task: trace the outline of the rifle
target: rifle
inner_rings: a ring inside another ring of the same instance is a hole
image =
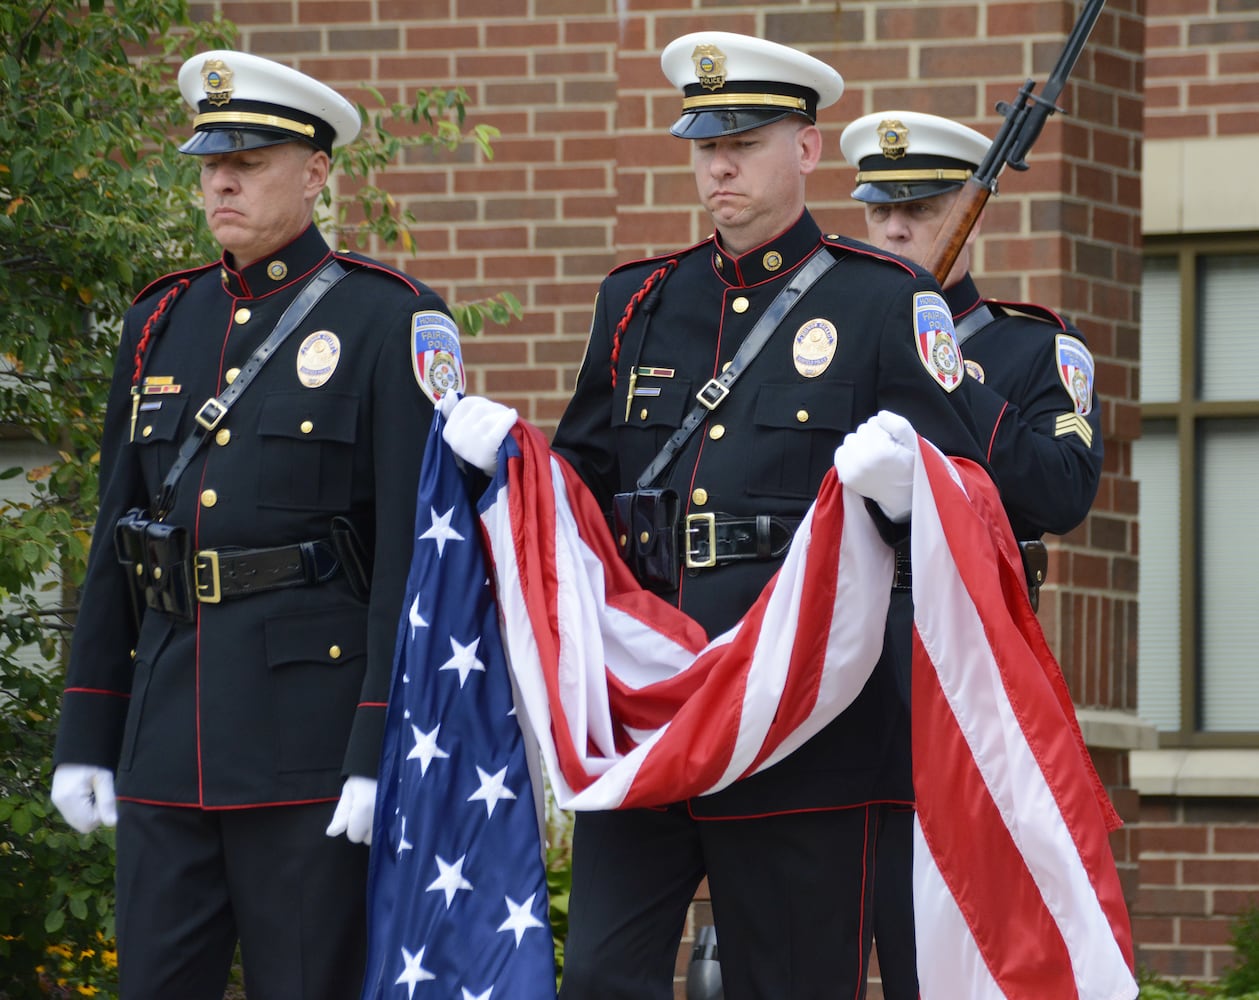
[[[1034,94],[1035,82],[1029,78],[1020,90],[1014,104],[1002,101],[995,106],[1004,120],[983,161],[963,186],[923,263],[939,282],[943,283],[991,195],[996,192],[997,177],[1006,164],[1019,171],[1027,170],[1026,156],[1039,136],[1049,116],[1061,110],[1056,102],[1104,5],[1104,0],[1087,0],[1041,93]]]

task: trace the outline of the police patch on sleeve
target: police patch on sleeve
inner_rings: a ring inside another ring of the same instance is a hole
[[[917,292],[914,297],[915,340],[920,359],[928,372],[947,392],[951,392],[961,384],[965,376],[961,353],[956,337],[951,312],[942,296],[936,292]]]
[[[438,311],[431,310],[413,313],[411,333],[413,368],[418,384],[428,398],[436,405],[444,395],[450,392],[463,392],[465,385],[465,374],[460,350],[458,328],[450,317]]]
[[[1073,402],[1075,413],[1084,416],[1091,412],[1093,400],[1093,386],[1095,370],[1094,360],[1085,345],[1075,337],[1059,333],[1056,338],[1056,357],[1059,376]]]

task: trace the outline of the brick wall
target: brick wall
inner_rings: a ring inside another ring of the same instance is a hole
[[[898,106],[949,115],[993,135],[999,122],[993,105],[1013,98],[1027,77],[1042,83],[1076,14],[1069,0],[919,0],[915,2],[706,2],[702,0],[283,0],[264,2],[193,1],[201,17],[217,10],[243,28],[240,47],[292,63],[366,102],[365,81],[398,99],[417,87],[465,87],[471,96],[471,119],[501,128],[492,161],[468,147],[451,159],[417,155],[390,170],[381,182],[418,217],[416,256],[400,259],[384,247],[373,250],[461,302],[509,289],[526,307],[524,320],[464,343],[473,389],[510,403],[545,430],[553,429],[575,378],[600,277],[617,261],[697,241],[711,229],[696,207],[686,144],[666,134],[680,104],[659,70],[659,51],[673,36],[706,27],[756,34],[805,49],[838,67],[848,87],[839,104],[822,112],[827,161],[810,182],[810,206],[823,227],[860,237],[863,219],[848,198],[854,180],[837,147],[842,125],[865,112]],[[1106,465],[1098,499],[1087,522],[1051,548],[1051,579],[1039,615],[1078,703],[1135,710],[1136,491],[1130,477],[1130,443],[1140,429],[1135,397],[1138,338],[1143,15],[1142,0],[1111,0],[1060,102],[1070,114],[1051,119],[1025,173],[1005,171],[1000,197],[990,203],[976,257],[976,276],[987,295],[1052,305],[1084,330],[1098,362],[1098,387],[1105,404]],[[1098,764],[1127,816],[1135,819],[1123,752],[1098,751]],[[1126,833],[1115,843],[1130,883],[1136,860]]]

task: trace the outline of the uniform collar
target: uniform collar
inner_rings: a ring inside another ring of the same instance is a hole
[[[271,254],[251,264],[242,270],[235,269],[229,254],[225,253],[220,265],[220,275],[225,291],[238,298],[259,298],[304,278],[330,255],[330,249],[313,223],[295,240]]]
[[[770,240],[738,257],[728,255],[722,247],[719,233],[715,238],[712,253],[712,263],[717,274],[730,286],[749,286],[758,284],[790,272],[805,260],[820,245],[821,231],[806,209],[792,227]]]
[[[958,282],[944,290],[944,295],[954,318],[959,318],[972,312],[982,304],[982,299],[971,275],[968,271]]]

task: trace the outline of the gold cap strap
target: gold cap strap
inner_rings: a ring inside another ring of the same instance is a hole
[[[972,177],[973,171],[968,169],[923,168],[919,169],[859,171],[856,176],[856,183],[877,182],[899,182],[933,180],[943,180],[964,181]]]
[[[729,93],[725,94],[707,94],[684,98],[683,103],[683,112],[699,108],[706,108],[749,105],[779,107],[803,111],[807,110],[807,103],[804,98],[770,93]]]
[[[199,128],[205,125],[225,124],[246,127],[252,125],[279,128],[313,138],[316,130],[314,126],[294,120],[273,115],[240,111],[214,112],[198,114],[194,120],[194,128]]]

